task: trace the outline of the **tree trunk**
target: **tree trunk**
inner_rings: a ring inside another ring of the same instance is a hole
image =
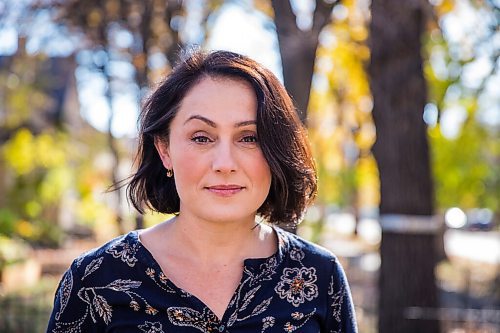
[[[330,20],[332,9],[337,2],[316,1],[316,7],[313,14],[313,21],[311,29],[307,30],[300,30],[296,23],[296,17],[288,0],[273,0],[272,4],[274,11],[274,20],[276,27],[283,70],[284,84],[294,101],[300,118],[305,125],[306,123],[308,106],[317,48],[318,47],[319,35],[324,26],[328,24]]]
[[[437,309],[438,302],[434,271],[436,260],[435,239],[436,235],[432,217],[434,209],[433,190],[426,130],[423,120],[423,110],[426,103],[426,84],[423,76],[421,52],[421,37],[425,24],[423,1],[373,0],[371,9],[372,20],[370,27],[371,44],[370,83],[374,101],[373,116],[378,136],[372,150],[378,165],[381,188],[380,216],[382,221],[387,217],[392,217],[393,227],[387,227],[382,222],[381,261],[379,288],[379,332],[431,333],[439,331],[439,321],[423,318],[423,314]]]
[[[102,46],[107,55],[107,59],[105,63],[96,67],[103,75],[106,82],[106,86],[105,95],[107,104],[110,112],[108,117],[107,126],[107,141],[112,158],[111,175],[111,184],[118,184],[119,182],[118,171],[120,163],[120,155],[118,149],[117,139],[112,135],[112,126],[114,117],[112,83],[112,78],[108,69],[111,58],[112,50],[111,50],[109,41],[107,37],[108,27],[105,23],[99,27],[98,31],[100,39],[102,42]],[[120,190],[118,190],[111,192],[114,200],[115,220],[119,234],[123,234],[125,231],[121,209],[122,194]]]

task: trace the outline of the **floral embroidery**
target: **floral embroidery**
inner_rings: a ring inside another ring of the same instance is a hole
[[[156,315],[158,312],[158,310],[157,310],[153,307],[148,304],[147,306],[146,304],[146,308],[145,312],[148,314],[152,315]]]
[[[63,280],[59,289],[58,294],[60,305],[59,311],[56,313],[55,317],[58,321],[59,320],[61,315],[66,307],[70,298],[71,293],[73,285],[73,280],[72,271],[68,270],[64,276]]]
[[[95,310],[103,319],[106,324],[109,324],[110,321],[112,316],[112,309],[109,305],[104,297],[100,295],[95,295],[95,296],[92,303],[95,309]],[[91,313],[92,315],[92,310]],[[95,323],[95,318],[94,321]]]
[[[166,275],[162,272],[160,271],[159,275],[159,279],[157,281],[156,275],[156,271],[152,268],[147,267],[146,271],[146,275],[150,277],[158,287],[159,287],[163,290],[169,293],[175,293],[175,290],[168,285],[167,283],[168,279]],[[183,296],[186,297],[186,295]]]
[[[84,316],[79,319],[75,321],[66,323],[67,322],[57,322],[55,326],[57,326],[51,331],[54,333],[81,333],[81,327],[86,318],[88,313],[86,312]]]
[[[268,328],[273,327],[275,322],[275,318],[271,316],[269,316],[262,319],[263,325],[261,332],[261,333],[265,331]]]
[[[137,258],[135,256],[137,252],[139,247],[139,243],[135,243],[132,245],[125,241],[120,241],[108,248],[105,252],[112,255],[115,259],[121,259],[125,263],[127,263],[130,267],[134,267],[135,263],[137,262]]]
[[[331,305],[332,309],[332,314],[336,321],[339,322],[341,321],[341,309],[343,301],[344,293],[344,292],[343,288],[340,289],[336,292],[335,293],[334,286],[333,276],[332,275],[328,293],[328,295],[331,297],[332,301]]]
[[[287,322],[284,326],[284,331],[287,332],[293,332],[300,328],[304,326],[307,322],[316,312],[316,307],[311,313],[304,315],[304,314],[300,312],[296,312],[292,313],[292,319],[296,321],[296,323],[294,324],[290,323],[292,322]]]
[[[83,281],[85,277],[86,277],[98,269],[102,263],[104,257],[99,257],[99,258],[92,260],[89,265],[85,268],[85,270],[84,274],[81,279]]]
[[[290,252],[290,258],[296,261],[297,261],[301,262],[304,258],[305,256],[304,252],[300,249],[296,248],[292,248]]]
[[[213,332],[218,331],[219,321],[215,314],[207,308],[204,309],[202,313],[190,308],[184,307],[171,307],[167,309],[167,312],[169,319],[174,325],[191,327],[195,328],[205,333]]]
[[[128,279],[126,280],[118,279],[103,287],[116,291],[126,291],[140,287],[141,283],[141,281],[133,281]]]
[[[175,332],[183,325],[187,330],[208,333],[233,331],[269,333],[276,332],[301,332],[318,331],[320,326],[330,333],[355,333],[355,319],[350,307],[350,296],[334,257],[304,242],[297,237],[278,230],[279,253],[265,259],[245,262],[242,279],[228,305],[222,321],[207,307],[194,298],[188,299],[191,295],[179,288],[175,287],[157,265],[151,265],[152,259],[139,242],[136,231],[101,248],[91,251],[75,260],[73,267],[63,277],[57,295],[57,306],[47,330],[53,333],[83,333],[93,329],[104,330],[111,325],[120,331],[121,325],[133,325],[138,332],[153,333]],[[318,295],[320,290],[328,296],[328,303]],[[127,323],[121,322],[121,318],[127,318]],[[332,261],[335,268],[331,276]],[[329,314],[327,319],[322,314]]]
[[[75,260],[76,264],[76,266],[78,269],[85,258],[85,254],[84,254],[80,256]]]
[[[155,274],[155,270],[151,268],[148,267],[145,272],[147,273],[145,274],[152,278],[154,278]]]
[[[274,256],[269,258],[263,263],[260,266],[256,275],[254,272],[246,267],[244,267],[244,272],[252,278],[249,281],[249,286],[252,287],[266,281],[272,280],[273,275],[276,273],[276,269],[279,264]]]
[[[260,266],[257,274],[254,274],[253,270],[245,266],[243,275],[247,277],[241,282],[236,291],[234,296],[228,305],[228,309],[234,309],[227,323],[228,328],[238,321],[243,321],[263,313],[267,310],[273,298],[271,297],[265,299],[256,305],[250,306],[261,287],[262,282],[271,280],[276,273],[276,269],[278,264],[275,255],[265,260]],[[243,295],[242,294],[244,290],[248,290],[248,288],[252,288]],[[250,311],[246,311],[249,309],[253,309]]]
[[[160,281],[162,284],[166,284],[168,280],[167,276],[162,272],[160,272]]]
[[[56,327],[53,331],[54,333],[63,332],[81,332],[81,327],[89,313],[94,324],[97,323],[97,317],[101,318],[105,324],[109,324],[111,322],[113,309],[104,296],[97,293],[97,291],[106,289],[125,293],[131,297],[131,294],[135,294],[129,290],[131,289],[140,287],[141,281],[136,281],[118,279],[103,287],[91,287],[87,288],[83,287],[77,292],[78,297],[85,303],[87,304],[84,315],[80,318],[72,322],[57,322]],[[71,271],[67,271],[70,272],[65,276],[71,276]],[[59,316],[62,312],[61,310],[57,316]],[[88,265],[93,267],[92,263]]]
[[[289,322],[287,322],[284,327],[285,332],[292,332],[296,330],[296,327]]]
[[[146,333],[164,333],[162,328],[162,324],[159,322],[152,322],[146,321],[143,325],[139,325],[138,328],[142,329],[140,330]]]
[[[134,311],[138,311],[140,310],[140,306],[139,303],[134,300],[132,300],[129,305]]]
[[[305,302],[305,300],[311,301],[313,299],[318,296],[318,289],[315,283],[317,279],[316,274],[316,269],[313,267],[309,268],[303,267],[301,268],[285,268],[281,277],[281,280],[276,287],[275,290],[282,299],[285,299],[296,307]]]

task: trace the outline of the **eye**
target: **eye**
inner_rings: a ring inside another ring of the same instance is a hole
[[[249,143],[257,143],[258,141],[257,136],[253,135],[248,135],[244,136],[241,140],[242,142]]]
[[[212,142],[212,140],[208,137],[204,135],[196,135],[192,137],[191,140],[192,141],[196,143],[204,144]]]

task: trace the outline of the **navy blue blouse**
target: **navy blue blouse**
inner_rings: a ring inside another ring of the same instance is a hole
[[[179,288],[169,280],[151,254],[141,243],[137,231],[133,231],[81,256],[74,261],[61,280],[55,299],[54,308],[46,332],[118,332],[122,333],[133,332],[161,333],[214,332],[252,333],[259,332],[298,332],[357,333],[355,315],[348,284],[343,269],[335,256],[325,249],[275,227],[279,241],[278,252],[267,258],[245,260],[241,280],[221,320],[203,303],[195,296]]]

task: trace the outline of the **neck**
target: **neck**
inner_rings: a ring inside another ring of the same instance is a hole
[[[175,246],[181,250],[180,255],[195,259],[199,264],[211,265],[215,262],[221,263],[238,262],[250,257],[264,257],[272,254],[275,250],[270,248],[269,244],[274,244],[268,241],[273,232],[270,227],[256,224],[253,218],[246,221],[230,222],[232,223],[201,221],[185,216],[180,215],[172,221],[168,223],[167,227],[170,239],[174,241]]]

